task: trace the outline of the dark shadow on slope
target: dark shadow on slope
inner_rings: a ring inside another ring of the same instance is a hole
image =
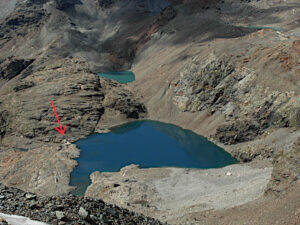
[[[203,0],[191,5],[192,9],[181,10],[184,6],[178,4],[176,12],[172,7],[168,7],[157,16],[147,12],[147,5],[141,8],[135,8],[138,4],[127,5],[122,1],[118,1],[121,7],[115,7],[102,9],[100,5],[91,10],[87,10],[94,1],[90,0],[56,0],[60,9],[58,13],[62,10],[61,19],[56,21],[48,27],[49,33],[56,35],[55,32],[62,34],[63,38],[58,40],[56,45],[51,46],[48,51],[48,55],[64,57],[73,56],[78,56],[84,58],[91,63],[91,68],[93,72],[130,69],[132,61],[136,59],[136,52],[146,43],[151,39],[153,34],[158,32],[161,36],[165,34],[172,37],[169,42],[165,43],[164,47],[192,42],[206,42],[218,38],[234,38],[241,37],[256,31],[255,29],[250,29],[246,27],[239,27],[223,21],[225,15],[232,21],[237,24],[247,21],[252,25],[263,25],[269,23],[274,23],[281,22],[281,18],[276,13],[287,11],[295,8],[300,7],[298,3],[282,6],[272,7],[268,9],[259,9],[254,7],[247,3],[243,3],[237,10],[228,3],[222,3],[212,4],[212,2],[218,2],[218,0],[207,2]],[[0,40],[4,39],[2,45],[0,41],[0,47],[16,35],[14,29],[23,26],[35,25],[41,21],[45,16],[43,11],[35,14],[27,12],[28,8],[19,9],[18,14],[4,22],[13,25],[0,24],[0,28],[3,30],[12,28],[11,34],[0,32]],[[217,16],[209,18],[201,15],[207,14],[211,9]],[[102,18],[101,14],[104,10],[114,10],[107,13],[108,17]],[[30,2],[37,4],[43,3],[45,0],[31,0]],[[117,31],[110,36],[103,32],[110,32],[115,29]],[[152,8],[159,8],[161,5],[153,6],[153,2],[148,1]],[[105,30],[108,26],[111,30]],[[34,17],[29,17],[29,15],[34,15]],[[39,43],[38,36],[36,41]],[[174,3],[179,4],[177,0]],[[200,15],[196,15],[195,11]]]
[[[80,1],[82,0],[55,0],[56,6],[57,9],[62,10],[69,10],[74,8],[76,4],[77,5],[81,5],[84,4]]]
[[[256,30],[251,28],[235,26],[234,24],[226,23],[222,20],[222,16],[226,15],[227,17],[232,18],[231,20],[236,22],[245,20],[251,17],[253,18],[249,20],[249,24],[255,24],[263,26],[263,25],[267,24],[283,22],[281,18],[276,16],[276,12],[282,12],[291,10],[297,7],[300,8],[300,3],[287,6],[283,6],[275,7],[268,9],[259,9],[249,5],[235,12],[230,12],[222,13],[222,10],[219,10],[219,17],[214,20],[210,19],[198,21],[196,22],[192,19],[194,15],[187,15],[187,21],[182,22],[177,20],[178,24],[173,27],[173,31],[176,36],[173,41],[168,43],[170,45],[174,45],[187,43],[193,41],[200,42],[204,42],[212,40],[218,38],[235,38],[244,36],[251,33],[256,32]],[[166,28],[162,28],[161,33],[165,33],[169,32],[167,26]],[[221,8],[222,4],[218,4],[216,7],[216,11]],[[200,9],[199,13],[206,11],[201,9]]]

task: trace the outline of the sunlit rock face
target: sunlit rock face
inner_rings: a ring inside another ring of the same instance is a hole
[[[204,60],[200,60],[195,57],[191,62],[187,63],[174,90],[173,103],[182,111],[196,112],[199,111],[209,110],[212,114],[218,110],[222,111],[228,120],[228,124],[219,126],[216,131],[216,138],[221,142],[228,144],[243,142],[255,139],[259,135],[260,135],[267,129],[273,127],[298,127],[299,122],[299,107],[298,96],[293,96],[293,92],[288,93],[276,91],[269,93],[264,93],[258,96],[257,93],[265,89],[258,85],[254,86],[252,81],[260,75],[252,72],[246,71],[223,58],[219,58],[214,55],[211,55]],[[241,102],[246,103],[252,103],[241,107]]]

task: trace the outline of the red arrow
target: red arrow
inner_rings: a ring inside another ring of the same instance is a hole
[[[65,124],[63,129],[62,129],[57,113],[53,102],[51,99],[52,106],[57,120],[59,125],[60,129],[56,127],[54,128],[62,135],[64,135],[67,124]]]

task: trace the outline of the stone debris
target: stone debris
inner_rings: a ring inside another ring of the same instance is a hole
[[[25,195],[25,198],[29,200],[35,199],[37,197],[33,194],[31,194],[29,193]]]
[[[58,220],[64,220],[65,219],[65,215],[64,212],[60,211],[56,211],[55,213]]]
[[[80,216],[84,219],[86,219],[89,215],[89,213],[82,207],[80,207],[79,211],[78,215],[79,213],[79,217]]]
[[[228,176],[232,176],[232,173],[228,171],[226,174]]]
[[[25,192],[15,188],[10,188],[0,184],[0,196],[6,197],[0,201],[0,212],[6,214],[17,215],[19,216],[12,216],[26,221],[21,225],[32,225],[27,223],[28,218],[38,221],[41,221],[45,223],[32,223],[33,224],[58,224],[62,225],[66,224],[70,225],[101,224],[114,224],[118,225],[137,224],[144,225],[148,224],[155,225],[163,224],[159,221],[142,215],[113,205],[104,203],[102,200],[96,200],[91,198],[79,197],[72,195],[41,197],[35,195],[31,193]],[[0,225],[7,225],[7,224],[1,214]]]

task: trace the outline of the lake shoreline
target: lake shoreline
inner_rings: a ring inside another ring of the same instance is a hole
[[[108,172],[117,172],[123,167],[132,164],[138,164],[144,168],[156,168],[169,167],[206,169],[211,168],[218,168],[239,162],[224,150],[208,140],[208,139],[195,133],[190,130],[179,127],[175,125],[149,120],[137,120],[139,121],[130,122],[110,129],[109,133],[94,134],[89,136],[74,143],[81,151],[80,157],[76,159],[78,164],[71,174],[71,178],[70,185],[79,187],[71,194],[79,195],[83,195],[86,187],[90,184],[89,175],[95,171]]]

